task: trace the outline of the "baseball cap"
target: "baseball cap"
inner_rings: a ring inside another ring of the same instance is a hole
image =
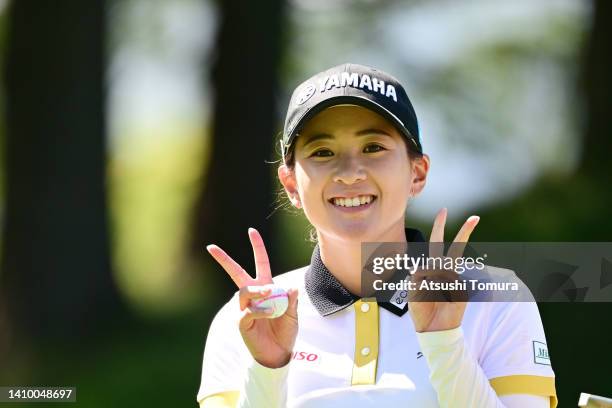
[[[416,113],[404,89],[397,79],[387,73],[372,67],[356,64],[346,63],[318,73],[297,86],[292,95],[287,112],[281,144],[282,153],[285,157],[291,145],[307,121],[323,110],[335,105],[350,104],[361,106],[376,112],[388,120],[409,140],[413,143],[416,151],[422,153]]]

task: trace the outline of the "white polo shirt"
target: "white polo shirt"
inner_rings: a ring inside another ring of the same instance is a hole
[[[269,369],[261,366],[252,359],[237,328],[240,313],[237,294],[218,312],[211,325],[205,346],[201,386],[197,395],[198,402],[219,397],[232,407],[244,387],[263,387],[262,393],[272,400],[284,391],[287,407],[350,407],[395,405],[421,407],[455,406],[452,399],[461,397],[453,391],[440,396],[436,389],[456,390],[457,385],[452,382],[465,376],[481,381],[469,386],[481,389],[490,385],[497,395],[526,394],[548,397],[552,408],[557,404],[553,372],[546,346],[546,340],[536,303],[530,302],[486,302],[468,303],[460,329],[432,333],[416,333],[407,308],[400,309],[386,302],[377,303],[373,298],[359,299],[346,290],[327,269],[321,260],[318,247],[314,248],[310,265],[275,277],[274,283],[285,288],[295,287],[299,290],[298,311],[299,330],[290,363],[281,369]],[[416,230],[406,229],[408,240],[422,241],[422,235]],[[260,374],[264,382],[260,384],[246,384]]]

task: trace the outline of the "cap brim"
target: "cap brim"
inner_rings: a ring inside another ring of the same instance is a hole
[[[418,152],[422,154],[422,148],[419,142],[396,116],[384,107],[369,99],[354,95],[343,95],[329,98],[313,106],[307,111],[302,116],[287,139],[286,147],[289,147],[294,141],[296,136],[307,122],[320,112],[330,107],[344,104],[360,106],[371,110],[379,114],[392,123],[407,139],[411,141]]]

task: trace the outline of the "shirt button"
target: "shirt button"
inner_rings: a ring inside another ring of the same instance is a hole
[[[365,313],[369,311],[370,307],[369,304],[365,303],[361,304],[361,311]]]
[[[361,349],[361,354],[364,356],[366,356],[370,354],[370,349],[369,347],[365,347]]]

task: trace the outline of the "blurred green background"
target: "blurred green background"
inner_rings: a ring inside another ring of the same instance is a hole
[[[264,237],[276,274],[307,264],[312,249],[306,220],[278,199],[276,140],[293,86],[316,71],[348,61],[375,66],[394,74],[405,85],[419,116],[424,149],[433,161],[425,192],[408,209],[407,224],[429,233],[436,210],[449,208],[451,232],[472,212],[481,216],[473,241],[611,241],[611,65],[609,47],[612,23],[611,3],[603,0],[471,1],[273,0],[266,1],[146,0],[61,0],[54,2],[0,0],[1,109],[0,116],[0,221],[2,226],[0,284],[0,385],[76,385],[78,402],[66,406],[196,406],[204,341],[212,317],[234,291],[233,284],[204,251],[205,245],[216,242],[250,271],[253,264],[246,228],[257,227]],[[612,358],[608,350],[612,311],[611,303],[571,304],[539,304],[557,379],[560,407],[576,406],[580,391],[612,397]]]

